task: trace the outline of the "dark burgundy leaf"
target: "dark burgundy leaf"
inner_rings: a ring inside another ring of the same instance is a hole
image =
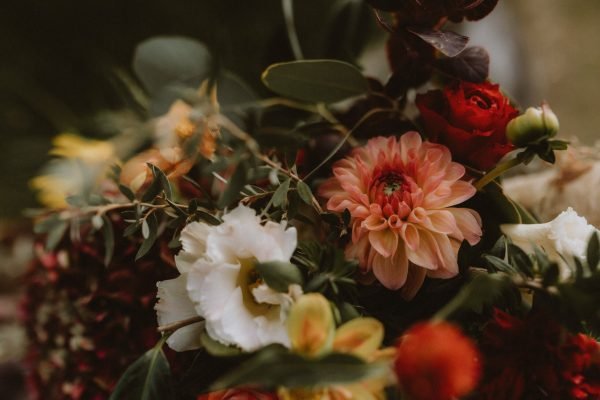
[[[454,57],[461,53],[466,48],[469,38],[467,37],[451,31],[433,30],[410,28],[409,31],[419,37],[445,55],[449,57]]]
[[[479,20],[483,18],[489,14],[496,6],[499,0],[473,0],[470,4],[465,7],[465,16],[468,20],[473,21]]]
[[[462,53],[455,57],[445,57],[438,59],[436,67],[443,73],[462,80],[477,83],[483,82],[488,78],[489,72],[489,66],[490,60],[487,51],[481,47],[467,47]]]

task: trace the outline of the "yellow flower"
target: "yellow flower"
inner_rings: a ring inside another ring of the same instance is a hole
[[[377,320],[372,318],[356,318],[342,325],[336,330],[332,312],[329,303],[321,294],[312,293],[304,295],[292,306],[287,322],[292,351],[307,357],[319,357],[331,352],[351,354],[368,362],[385,362],[391,365],[395,352],[394,348],[379,349],[382,343],[384,335],[383,325]],[[384,388],[391,383],[391,369],[389,376],[374,378],[355,383],[315,389],[291,389],[281,388],[278,393],[282,400],[305,400],[314,399],[347,400],[355,399],[366,400],[385,399]]]
[[[48,154],[58,157],[45,166],[41,175],[34,178],[30,181],[30,186],[37,191],[38,201],[43,205],[50,208],[63,208],[67,206],[66,197],[73,195],[80,195],[92,190],[105,175],[111,164],[117,161],[113,144],[105,141],[87,139],[70,133],[64,133],[55,137],[52,142],[53,147]]]

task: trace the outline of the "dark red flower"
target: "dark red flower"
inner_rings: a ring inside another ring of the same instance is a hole
[[[456,327],[447,323],[423,323],[414,326],[408,330],[399,342],[395,365],[395,369],[401,389],[411,400],[449,400],[467,394],[476,386],[480,371],[479,355],[475,344]]]
[[[455,159],[465,164],[481,170],[489,170],[507,153],[515,147],[506,139],[506,126],[510,120],[518,115],[518,111],[510,105],[509,100],[499,91],[499,86],[486,82],[481,84],[466,82],[457,82],[441,90],[436,90],[417,96],[416,104],[419,109],[425,132],[431,141],[440,143],[449,147]]]
[[[226,389],[226,390],[200,395],[196,400],[277,400],[278,398],[275,394],[258,391],[250,389]]]
[[[485,374],[477,399],[503,400],[524,399],[553,399],[557,400],[598,399],[600,394],[599,362],[598,344],[592,339],[584,335],[573,335],[549,316],[538,312],[529,314],[525,319],[516,318],[496,309],[493,321],[487,325],[484,331],[480,347],[484,356]]]

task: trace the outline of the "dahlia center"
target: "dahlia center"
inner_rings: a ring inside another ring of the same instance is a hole
[[[410,184],[406,177],[399,171],[385,171],[379,174],[375,174],[375,178],[372,183],[370,189],[370,200],[374,203],[379,204],[382,208],[385,216],[388,217],[394,214],[398,214],[403,204],[408,201],[407,197],[410,193]]]

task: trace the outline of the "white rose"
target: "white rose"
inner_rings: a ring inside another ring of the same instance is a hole
[[[562,257],[576,257],[585,260],[588,241],[597,228],[587,223],[586,219],[578,215],[571,207],[560,214],[552,221],[541,224],[507,224],[501,225],[502,232],[511,239],[513,243],[530,253],[534,253],[534,246],[538,246],[546,252],[550,259],[558,263],[560,268],[560,279],[567,279],[572,275],[572,271]]]
[[[204,223],[194,222],[185,227],[181,234],[182,250],[175,258],[181,276],[172,280],[159,282],[159,302],[156,307],[159,324],[169,323],[197,316],[203,317],[206,322],[192,325],[175,331],[167,342],[170,347],[179,351],[195,349],[200,346],[198,339],[203,329],[215,340],[227,345],[235,345],[246,351],[252,351],[269,344],[279,343],[289,347],[289,339],[286,332],[287,311],[296,297],[302,293],[298,285],[291,285],[288,294],[275,291],[262,282],[254,268],[257,263],[276,261],[289,262],[297,244],[296,228],[286,228],[286,222],[277,223],[270,221],[263,225],[253,209],[243,206],[239,206],[223,217],[224,222],[216,227]]]

